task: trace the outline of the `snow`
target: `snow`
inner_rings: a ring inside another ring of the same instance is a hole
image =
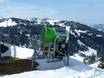
[[[36,24],[41,24],[43,22],[47,22],[52,25],[55,25],[56,21],[57,22],[59,21],[54,19],[42,18],[41,19],[37,18],[33,19],[35,18],[31,19],[27,19],[30,21],[36,21],[35,25]]]
[[[96,50],[89,47],[88,46],[88,50],[86,51],[79,51],[79,53],[83,53],[87,56],[91,56],[94,55],[92,54],[97,55],[97,51]]]
[[[86,45],[79,40],[77,40],[77,41],[80,46],[83,45],[85,46]]]
[[[95,55],[97,55],[97,51],[96,50],[89,47],[88,46],[88,50],[83,52],[85,53],[84,54],[88,56],[90,56],[94,54]]]
[[[102,37],[102,35],[95,35],[98,37]]]
[[[65,24],[63,23],[58,23],[59,26],[64,27],[65,27]]]
[[[30,34],[24,34],[28,37],[30,37]]]
[[[104,71],[102,70],[101,70],[94,68],[91,67],[86,65],[80,61],[76,59],[78,58],[75,56],[71,56],[70,59],[70,66],[63,66],[61,60],[59,64],[59,61],[58,63],[56,62],[57,64],[52,63],[54,62],[49,63],[45,62],[47,61],[42,59],[41,61],[39,60],[37,60],[42,67],[43,64],[43,68],[44,67],[47,69],[40,69],[36,71],[25,72],[20,74],[7,75],[2,77],[0,77],[1,78],[103,78],[104,76]],[[55,69],[54,70],[53,67],[54,67],[57,66],[55,67],[59,66],[61,68]],[[50,68],[48,69],[45,67],[49,66],[48,67],[50,66]],[[51,67],[52,67],[52,69],[50,69]]]
[[[19,58],[24,59],[26,59],[31,58],[34,52],[34,51],[35,50],[26,48],[15,46],[16,45],[4,44],[9,47],[9,50],[1,55],[4,56],[10,56]]]
[[[71,30],[70,33],[76,37],[78,37],[74,34],[76,33],[73,33]]]
[[[94,34],[92,33],[87,34],[90,36]]]
[[[99,29],[97,30],[101,31],[103,30]]]
[[[98,64],[101,62],[98,61],[93,64],[89,65],[89,66],[93,67],[98,68]]]
[[[87,56],[90,56],[94,54],[95,55],[97,55],[97,51],[94,49],[90,47],[89,47],[79,40],[77,40],[77,41],[80,46],[83,45],[87,47],[89,49],[86,51],[80,51],[78,52],[83,53]]]
[[[82,30],[78,30],[79,33],[87,33],[88,31],[87,30],[83,31]]]
[[[86,65],[82,62],[83,60],[83,58],[77,54],[73,55],[75,56],[70,56],[69,62],[69,66],[65,66],[64,60],[65,58],[61,61],[49,62],[48,64],[47,59],[34,59],[39,63],[38,70],[31,71],[27,72],[19,73],[21,74],[16,74],[1,76],[0,78],[103,78],[104,76],[104,70],[99,69],[94,66],[98,64],[98,63],[95,64],[90,66]],[[24,48],[11,45],[7,45],[10,47],[10,51],[8,51],[12,53],[16,52],[16,56],[20,58],[28,58],[32,56],[33,52],[33,50],[31,49]],[[90,47],[89,49],[90,53],[92,51],[96,51],[92,49]],[[81,44],[83,43],[79,41]],[[10,54],[13,55],[15,54]],[[15,51],[14,49],[15,47]]]
[[[84,58],[80,56],[76,53],[75,55],[74,53],[74,58],[77,60],[81,62],[83,62],[83,60]]]
[[[64,61],[57,61],[48,63],[47,59],[39,59],[41,60],[36,60],[39,64],[38,69],[41,70],[48,70],[57,69],[65,66]]]
[[[56,24],[54,23],[59,21],[52,19],[54,20],[50,19],[52,20],[47,20],[47,23],[48,21],[51,25],[55,25]]]
[[[10,19],[3,22],[0,22],[0,26],[5,27],[9,26],[13,26],[17,25],[17,23],[13,21],[11,20],[13,19]]]
[[[85,30],[84,31],[82,30],[75,29],[74,31],[78,34],[79,37],[80,35],[80,33],[87,33],[89,31]]]
[[[80,34],[76,28],[75,31],[76,32],[79,37],[80,35]]]
[[[37,19],[37,24],[41,24],[42,20],[41,19]]]

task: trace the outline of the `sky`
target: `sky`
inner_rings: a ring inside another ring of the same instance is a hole
[[[62,20],[66,20],[80,22],[86,24],[104,24],[104,0],[0,0],[0,15],[1,19],[3,17],[10,17],[27,18],[35,18],[33,17],[42,18],[48,18]]]

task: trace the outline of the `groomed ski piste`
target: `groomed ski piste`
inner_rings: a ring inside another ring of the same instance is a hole
[[[34,59],[39,63],[38,70],[28,71],[30,72],[25,72],[17,74],[8,75],[2,76],[0,78],[104,78],[104,70],[100,69],[96,67],[98,65],[97,61],[95,64],[89,66],[84,64],[82,60],[84,59],[77,54],[76,54],[72,56],[70,56],[69,63],[70,63],[69,66],[65,66],[63,61],[53,62],[47,63],[47,61],[46,63],[47,59]],[[15,55],[17,57],[24,59],[30,59],[33,54],[34,50],[26,48],[19,47],[11,45],[8,45],[10,49],[9,52],[9,56],[13,56]],[[7,51],[4,55],[3,53],[3,56],[7,56],[8,54],[8,53]],[[17,54],[14,54],[15,53]]]

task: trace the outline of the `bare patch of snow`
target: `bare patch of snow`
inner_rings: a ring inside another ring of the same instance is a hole
[[[93,35],[93,33],[89,33],[88,35],[91,36],[89,35]]]
[[[52,19],[54,20],[47,20],[47,23],[48,21],[51,25],[55,25],[56,24],[54,23],[59,21]]]
[[[76,37],[78,37],[74,34],[76,33],[73,33],[71,30],[70,33]]]
[[[65,27],[64,23],[58,23],[59,26],[64,27]]]
[[[76,32],[79,37],[80,35],[80,34],[76,28],[75,31]]]
[[[83,45],[85,46],[86,45],[79,40],[77,40],[77,41],[80,46]]]
[[[87,56],[91,56],[92,54],[97,55],[97,51],[94,49],[89,47],[79,40],[77,40],[78,44],[81,45],[87,46],[88,50],[86,51],[80,51],[78,52],[83,53]]]
[[[95,35],[98,37],[102,37],[102,35]]]
[[[86,30],[82,31],[84,30],[78,30],[79,33],[87,33],[89,31]]]
[[[26,59],[31,58],[34,52],[34,51],[35,50],[26,48],[15,46],[16,45],[4,44],[9,47],[9,50],[1,55],[4,56],[10,56],[19,58],[24,59]]]
[[[79,30],[75,29],[75,31],[78,35],[79,37],[80,35],[80,33],[87,33],[89,31],[86,30],[82,31],[84,30]]]
[[[78,52],[83,53],[87,56],[92,56],[93,54],[97,56],[97,51],[96,50],[89,47],[88,46],[88,50],[86,51],[80,51]]]
[[[13,19],[10,19],[6,21],[0,23],[0,26],[5,27],[9,26],[13,26],[17,25],[17,23],[13,21],[11,20]]]

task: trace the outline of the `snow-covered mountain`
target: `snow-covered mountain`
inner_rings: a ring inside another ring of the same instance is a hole
[[[70,45],[72,45],[68,48],[70,48],[70,53],[72,54],[77,52],[86,51],[86,52],[90,50],[90,48],[94,50],[92,51],[97,51],[98,56],[104,56],[104,32],[100,31],[97,30],[88,26],[87,25],[72,21],[68,21],[62,20],[62,21],[45,18],[43,19],[34,18],[30,19],[11,18],[7,19],[9,20],[5,19],[1,19],[0,22],[0,33],[4,35],[5,35],[5,42],[7,42],[11,44],[16,44],[14,45],[22,46],[30,48],[34,47],[30,44],[34,42],[35,43],[34,39],[35,35],[39,35],[41,34],[41,30],[44,25],[47,25],[49,27],[55,27],[57,31],[60,31],[58,32],[63,33],[65,30],[65,26],[70,27],[70,36],[69,34],[70,38],[69,37],[70,41]],[[6,22],[8,22],[7,26],[3,25],[5,26],[1,25]]]
[[[13,26],[17,25],[17,23],[11,19],[2,19],[4,20],[0,20],[0,27],[4,27]]]
[[[0,29],[0,37],[2,33],[3,36],[4,34],[3,40],[8,43],[17,45],[21,47],[18,47],[13,45],[4,44],[9,47],[9,48],[8,52],[3,53],[2,56],[6,56],[10,55],[11,56],[15,56],[16,54],[16,57],[24,59],[31,58],[34,52],[34,50],[32,49],[22,48],[22,47],[26,47],[30,48],[35,47],[31,45],[34,43],[35,44],[34,36],[37,35],[37,36],[41,34],[41,30],[44,25],[46,25],[49,27],[55,27],[57,31],[61,32],[60,33],[64,32],[66,26],[69,27],[70,27],[69,35],[70,45],[68,48],[70,48],[70,54],[72,55],[74,54],[74,56],[70,56],[69,62],[70,64],[70,66],[66,67],[62,67],[64,66],[64,62],[63,61],[47,63],[46,60],[47,59],[35,59],[39,64],[38,70],[36,71],[25,72],[20,74],[8,75],[0,77],[1,78],[29,78],[27,77],[36,78],[74,78],[103,78],[104,76],[104,71],[99,69],[94,66],[88,66],[83,63],[83,58],[76,54],[75,53],[80,52],[80,53],[84,52],[84,54],[89,56],[90,55],[94,53],[96,55],[97,53],[99,57],[102,56],[104,56],[104,32],[96,30],[88,26],[77,22],[71,21],[59,21],[47,19],[39,19],[35,18],[31,19],[10,18],[8,20],[2,19],[0,21],[1,24]],[[4,22],[10,22],[7,24],[3,24],[1,23],[6,23]]]
[[[92,26],[94,28],[100,31],[103,31],[104,33],[104,24],[96,24]]]
[[[46,24],[51,25],[55,25],[64,26],[64,23],[63,22],[58,20],[45,18],[41,19],[37,18],[23,19],[17,18],[6,18],[4,19],[0,19],[0,27],[8,27],[9,26],[22,25],[20,24],[25,25],[29,24],[32,25],[46,25],[44,24],[48,25]]]

